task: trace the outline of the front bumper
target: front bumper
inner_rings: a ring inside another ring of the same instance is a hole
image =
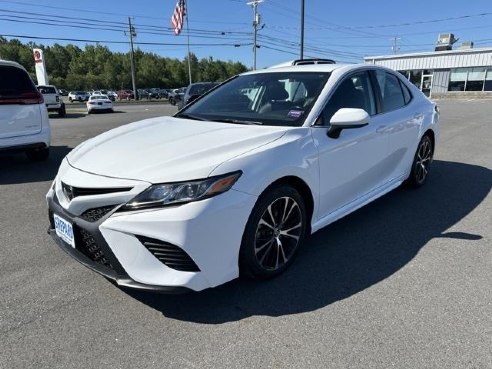
[[[117,212],[120,203],[96,221],[87,221],[83,216],[85,209],[106,205],[97,200],[97,196],[78,197],[68,202],[60,188],[61,181],[58,176],[55,182],[55,189],[48,192],[47,199],[51,221],[49,232],[61,248],[84,265],[123,286],[140,289],[168,292],[182,291],[187,289],[197,291],[222,284],[239,276],[238,254],[245,225],[257,198],[253,196],[232,190],[210,199],[177,206],[129,212]],[[198,267],[198,271],[177,270],[157,258],[142,242],[142,237],[157,240],[183,250]],[[74,228],[76,249],[59,238],[54,230],[53,213],[72,223]],[[63,178],[65,183],[78,176],[73,172],[84,173],[71,167]],[[99,177],[85,172],[85,177]],[[87,237],[91,238],[87,248]]]
[[[99,225],[112,213],[109,213],[99,221],[94,223],[88,222],[78,217],[75,217],[64,210],[54,197],[50,197],[48,200],[50,219],[50,224],[48,232],[59,247],[68,254],[85,266],[113,281],[119,286],[158,292],[173,293],[183,293],[190,290],[184,287],[170,286],[158,286],[139,283],[130,278],[111,250],[109,246],[105,241],[98,229]],[[52,219],[53,212],[67,219],[70,219],[76,229],[82,229],[90,234],[96,241],[101,253],[104,255],[105,261],[96,261],[91,257],[83,253],[81,249],[77,249],[72,247],[57,236]]]

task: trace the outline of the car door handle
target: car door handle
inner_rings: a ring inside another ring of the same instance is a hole
[[[421,119],[423,116],[423,114],[419,113],[418,113],[414,115],[414,119]]]

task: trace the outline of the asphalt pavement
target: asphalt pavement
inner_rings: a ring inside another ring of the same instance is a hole
[[[401,188],[311,236],[290,269],[278,278],[264,283],[237,280],[215,289],[183,295],[161,295],[120,289],[75,261],[58,248],[46,233],[48,221],[44,197],[63,157],[76,145],[86,139],[119,125],[145,118],[171,114],[177,109],[164,103],[118,107],[115,113],[86,115],[83,109],[70,109],[66,118],[52,117],[53,143],[51,159],[45,163],[30,163],[21,155],[0,155],[0,198],[3,210],[0,214],[0,368],[255,368],[466,368],[487,369],[492,367],[492,158],[492,102],[488,100],[463,101],[441,101],[441,135],[428,183],[418,191]]]

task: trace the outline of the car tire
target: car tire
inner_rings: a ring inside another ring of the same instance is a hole
[[[38,162],[45,161],[48,159],[49,155],[49,148],[43,148],[41,149],[30,149],[26,151],[26,155],[29,160],[34,162]]]
[[[61,117],[65,117],[66,113],[65,103],[64,105],[63,103],[61,107],[58,111],[58,116]]]
[[[271,189],[260,196],[249,217],[243,236],[239,256],[239,267],[241,276],[259,280],[265,280],[276,276],[284,271],[292,262],[305,236],[307,227],[307,219],[305,203],[301,195],[293,187],[283,185]]]
[[[171,105],[175,105],[176,103],[176,102],[172,97],[171,99],[170,97],[169,102]]]
[[[73,100],[70,96],[68,99],[71,104],[73,101]]]
[[[418,145],[414,158],[412,165],[411,171],[409,176],[405,183],[408,186],[414,188],[418,188],[424,185],[428,176],[428,175],[433,158],[434,148],[432,141],[429,135],[424,135]]]

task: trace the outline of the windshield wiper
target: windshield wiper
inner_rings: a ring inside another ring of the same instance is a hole
[[[198,116],[182,113],[175,116],[175,117],[187,119],[197,120],[201,121],[205,121],[206,119],[203,118]]]
[[[212,121],[218,122],[231,123],[235,124],[254,125],[263,125],[263,123],[258,121],[239,120],[235,119],[223,118],[225,119],[220,119],[214,120]]]

